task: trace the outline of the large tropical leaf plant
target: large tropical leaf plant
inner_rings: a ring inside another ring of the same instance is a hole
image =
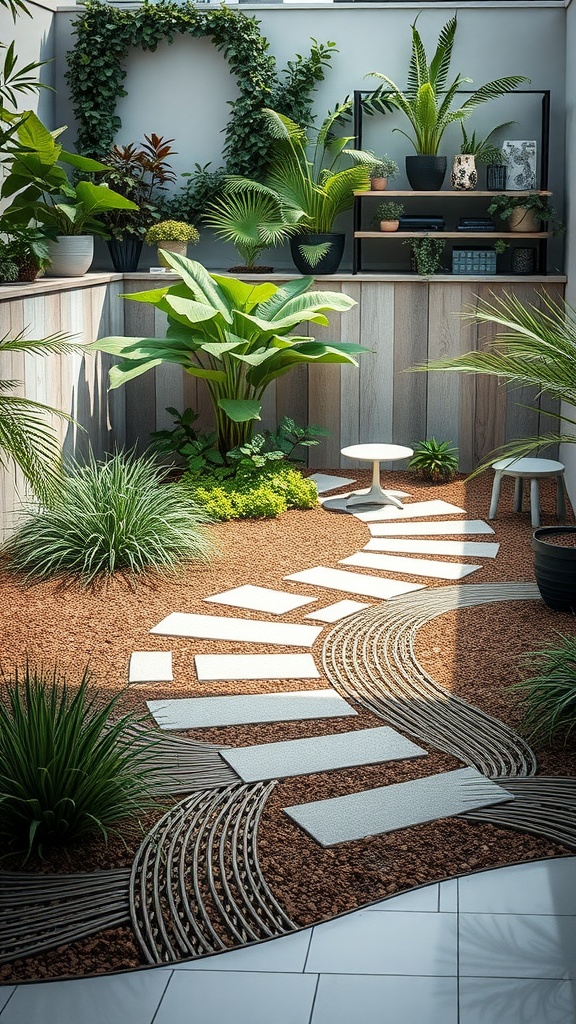
[[[271,283],[247,284],[235,278],[209,274],[200,263],[166,252],[166,260],[180,275],[182,280],[173,286],[123,296],[131,300],[150,304],[168,316],[168,329],[164,338],[108,337],[97,341],[88,348],[111,353],[121,361],[110,369],[110,387],[116,388],[165,362],[180,364],[190,374],[206,381],[213,405],[218,449],[224,457],[234,448],[250,441],[253,421],[259,419],[263,394],[271,382],[301,363],[345,363],[357,365],[354,356],[366,350],[363,346],[350,343],[323,341],[291,332],[301,324],[310,323],[329,326],[327,311],[343,312],[355,305],[355,301],[343,293],[311,290],[313,278],[302,278],[290,281],[279,287]]]
[[[525,386],[536,388],[537,396],[545,394],[569,407],[576,407],[576,309],[543,291],[540,297],[541,305],[524,305],[516,295],[493,296],[492,301],[481,301],[476,309],[462,314],[469,322],[496,324],[500,329],[485,350],[469,352],[454,358],[435,361],[415,369],[456,371],[471,374],[486,374],[499,377],[502,382],[520,388]],[[562,411],[556,413],[546,410],[546,414],[559,421],[559,429],[527,438],[514,440],[499,448],[476,472],[486,468],[504,456],[520,458],[560,443],[576,443],[576,419]]]
[[[406,91],[402,89],[387,76],[374,71],[370,75],[384,82],[390,91],[385,94],[387,101],[406,115],[413,129],[413,137],[399,129],[395,129],[406,136],[420,155],[436,155],[445,130],[452,122],[465,120],[479,105],[508,93],[529,80],[523,76],[508,76],[491,81],[473,91],[460,106],[454,106],[457,93],[473,81],[458,73],[451,83],[447,84],[458,19],[454,16],[442,27],[433,59],[429,61],[415,21],[412,25],[412,47]]]

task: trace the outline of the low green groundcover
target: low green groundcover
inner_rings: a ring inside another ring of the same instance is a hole
[[[185,473],[181,485],[189,491],[194,500],[211,519],[226,520],[236,518],[274,518],[288,509],[307,509],[315,507],[318,502],[317,488],[313,481],[304,478],[298,470],[284,462],[264,467],[258,474],[240,475],[224,479],[205,469],[200,473]]]

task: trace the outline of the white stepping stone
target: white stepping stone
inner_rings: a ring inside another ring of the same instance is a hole
[[[295,740],[228,749],[221,752],[224,758],[244,782],[248,782],[316,773],[354,766],[427,756],[427,752],[389,727],[376,728]]]
[[[131,654],[129,666],[129,684],[147,682],[168,682],[173,681],[172,652],[145,651],[138,651]]]
[[[186,698],[178,700],[155,700],[146,703],[161,730],[173,730],[203,728],[245,724],[354,716],[358,713],[332,689],[319,690],[293,691],[269,694],[256,694],[203,698]]]
[[[370,523],[368,528],[372,536],[416,536],[462,534],[466,535],[481,534],[494,534],[494,530],[485,522],[478,520],[453,520],[447,521],[413,522],[388,524],[378,523]]]
[[[368,596],[382,600],[387,600],[396,596],[424,588],[424,584],[417,584],[401,581],[380,579],[364,574],[354,573],[322,566],[318,566],[284,577],[284,579],[337,590],[359,595]]]
[[[495,558],[499,549],[499,543],[491,543],[456,541],[446,541],[390,538],[374,538],[366,544],[364,550],[371,551],[408,553],[415,554]]]
[[[234,655],[195,655],[195,664],[198,680],[244,680],[277,679],[321,678],[311,654],[274,654]]]
[[[370,568],[382,571],[432,577],[442,579],[461,579],[479,569],[481,565],[461,563],[454,563],[435,560],[387,555],[381,555],[368,552],[358,552],[340,561],[341,564]]]
[[[264,587],[250,585],[248,584],[222,592],[204,599],[208,602],[228,605],[246,609],[261,611],[276,615],[280,615],[306,604],[314,602],[315,598],[300,596]]]
[[[374,522],[392,520],[399,520],[432,516],[441,516],[465,513],[465,509],[441,500],[430,500],[419,502],[412,502],[399,509],[392,506],[383,506],[382,508],[370,511],[354,513],[357,518],[365,522]]]
[[[354,514],[354,508],[358,507],[347,503],[352,496],[356,497],[359,495],[368,493],[370,488],[356,491],[350,491],[333,497],[329,496],[319,497],[319,501],[323,506],[332,511]],[[386,493],[395,497],[401,500],[412,497],[410,493],[406,492],[387,489]]]
[[[509,793],[472,768],[465,768],[454,771],[330,799],[284,808],[285,813],[323,847],[397,830],[441,818],[457,815],[475,809],[505,802],[514,799]]]
[[[342,600],[311,613],[308,613],[305,617],[329,623],[335,622],[355,612],[371,607],[370,604],[349,600]]]
[[[229,617],[182,613],[171,613],[149,632],[156,634],[194,637],[205,639],[213,639],[275,644],[287,646],[311,647],[323,628],[313,626],[270,622]]]
[[[347,478],[331,475],[317,473],[311,475],[308,479],[315,481],[319,495],[346,485],[352,484],[356,482],[354,478]]]

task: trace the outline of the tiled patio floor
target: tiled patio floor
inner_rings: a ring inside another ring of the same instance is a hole
[[[540,1024],[576,1024],[576,857],[497,869],[422,888],[318,926],[256,946],[181,965],[95,979],[0,988],[0,1024],[352,1024]]]

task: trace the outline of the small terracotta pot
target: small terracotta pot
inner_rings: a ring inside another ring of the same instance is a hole
[[[371,187],[372,191],[384,191],[387,187],[387,183],[388,179],[385,177],[372,177],[371,180]]]
[[[172,269],[163,256],[163,250],[171,252],[185,257],[187,254],[187,250],[188,246],[186,242],[174,241],[163,241],[157,244],[157,252],[159,265]]]
[[[540,220],[536,218],[532,211],[521,207],[518,207],[512,211],[508,219],[508,224],[510,232],[523,232],[528,233],[539,232],[540,228]]]
[[[399,220],[389,221],[384,220],[380,222],[380,230],[383,232],[394,232],[398,230],[399,226]]]

